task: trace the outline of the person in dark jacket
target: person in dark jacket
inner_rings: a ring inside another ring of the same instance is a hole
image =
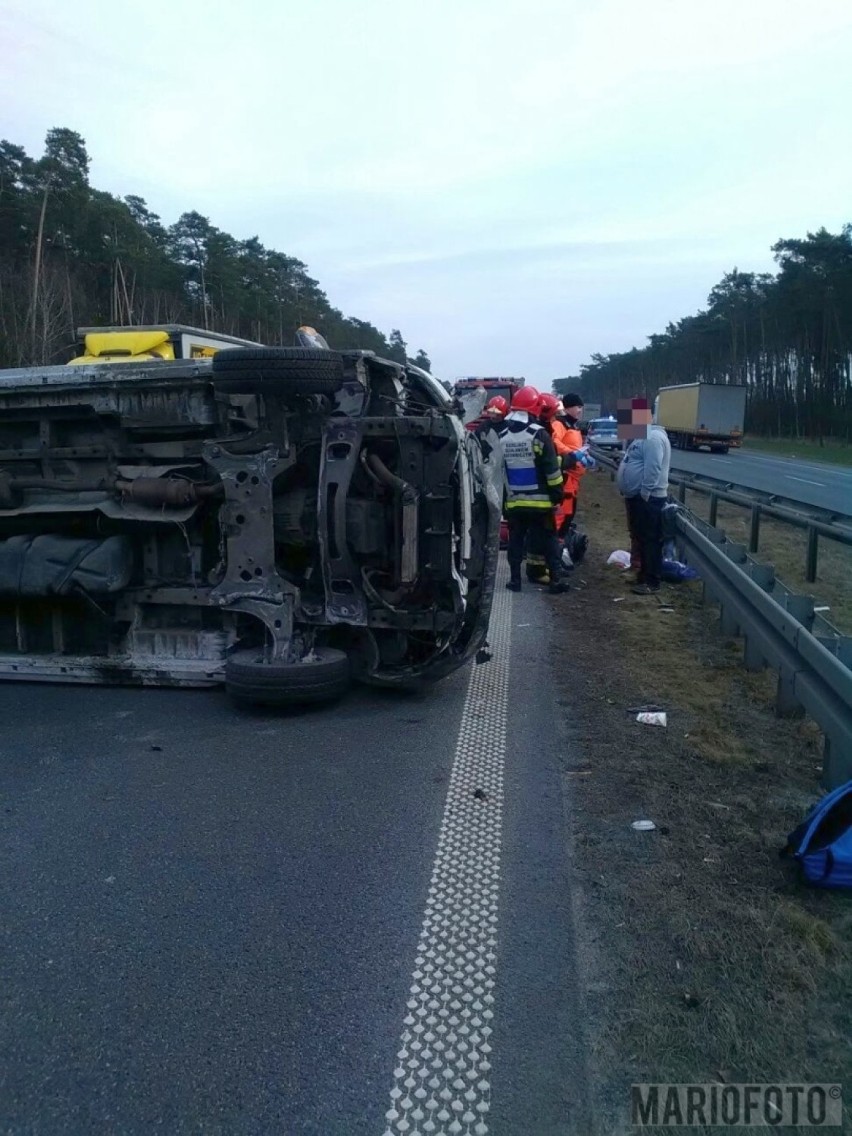
[[[671,456],[671,447],[666,431],[658,425],[642,423],[647,435],[632,438],[617,472],[617,485],[626,502],[631,543],[638,545],[639,561],[636,586],[631,590],[638,595],[652,595],[660,592],[663,554],[663,535],[662,518],[667,499]],[[650,412],[641,411],[650,419]]]
[[[521,591],[521,567],[526,547],[531,552],[541,550],[550,573],[550,592],[557,595],[568,589],[561,577],[560,546],[556,535],[555,512],[562,502],[563,477],[558,457],[548,433],[535,419],[540,396],[534,388],[524,386],[513,396],[510,412],[498,434],[504,462],[505,511],[509,530],[508,559],[510,571],[509,590]]]

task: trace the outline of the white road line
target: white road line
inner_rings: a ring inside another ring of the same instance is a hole
[[[488,664],[473,666],[464,706],[407,1005],[384,1136],[487,1136],[491,1097],[490,1062],[495,979],[503,797],[503,773],[506,750],[511,632],[511,595],[505,590],[506,566],[502,560],[488,635],[493,657]]]
[[[825,483],[821,482],[814,481],[802,478],[791,475],[784,475],[787,479],[796,481],[815,486],[821,487],[825,487]]]
[[[838,466],[832,466],[824,464],[797,462],[797,465],[800,470],[806,470],[812,472],[817,472],[829,476],[833,479],[847,478],[852,477],[852,470]]]

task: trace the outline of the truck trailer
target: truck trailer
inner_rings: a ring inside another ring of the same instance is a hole
[[[660,388],[655,404],[656,423],[665,428],[673,447],[686,450],[696,449],[706,446],[713,452],[727,453],[730,447],[739,447],[742,441],[747,389],[744,385],[724,385],[697,382]]]

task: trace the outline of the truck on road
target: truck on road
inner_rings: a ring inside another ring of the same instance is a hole
[[[728,385],[697,382],[664,387],[660,389],[655,402],[656,422],[666,429],[673,447],[685,450],[697,449],[706,446],[713,452],[727,453],[730,447],[739,447],[742,441],[747,389],[744,385]]]

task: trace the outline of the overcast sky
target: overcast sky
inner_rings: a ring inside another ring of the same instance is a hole
[[[318,0],[297,4],[282,0],[130,0],[0,0],[0,133],[38,156],[48,128],[68,125],[86,138],[95,186],[119,195],[139,193],[168,224],[192,208],[237,237],[251,237],[305,261],[335,305],[388,331],[399,326],[412,349],[425,347],[439,376],[518,374],[541,383],[576,371],[589,356],[643,345],[647,336],[700,307],[725,270],[771,270],[771,243],[823,226],[837,231],[852,215],[852,0]]]

